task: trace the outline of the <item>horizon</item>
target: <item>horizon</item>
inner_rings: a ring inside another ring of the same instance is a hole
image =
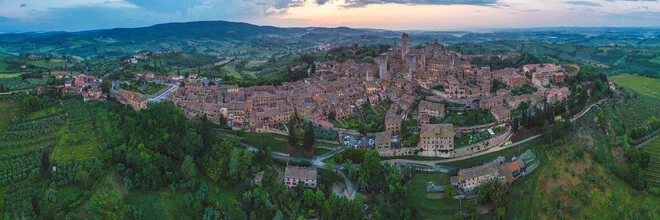
[[[0,1],[0,32],[43,32],[62,31],[71,32],[118,28],[130,28],[143,27],[166,23],[222,20],[236,22],[242,22],[264,26],[287,27],[345,27],[365,29],[442,31],[474,31],[498,29],[517,29],[571,27],[657,27],[660,22],[660,4],[653,0],[593,0],[573,1],[553,0],[541,2],[532,2],[521,0],[325,0],[305,0],[301,1],[285,0],[249,0],[245,1],[231,0],[196,0],[183,2],[171,0],[158,1],[152,0],[75,0],[53,1],[39,0],[28,3],[16,0]]]
[[[541,30],[548,29],[571,29],[575,28],[580,29],[605,29],[609,28],[618,29],[660,29],[660,25],[652,26],[549,26],[527,27],[506,27],[492,28],[488,27],[468,29],[389,29],[383,28],[363,27],[341,26],[283,26],[263,24],[242,21],[220,20],[196,20],[194,21],[188,21],[176,22],[178,21],[159,23],[141,26],[129,27],[123,27],[123,26],[103,28],[78,30],[57,30],[35,31],[5,30],[0,29],[0,34],[5,34],[48,33],[55,33],[59,32],[70,33],[74,33],[92,31],[97,31],[119,29],[129,29],[146,28],[160,25],[171,24],[181,24],[203,22],[218,22],[241,23],[263,27],[290,28],[347,28],[352,29],[375,30],[402,32],[458,32],[481,33],[486,33],[499,32],[513,30],[530,30],[537,29]]]

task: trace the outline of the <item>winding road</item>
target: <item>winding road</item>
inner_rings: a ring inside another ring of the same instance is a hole
[[[417,169],[434,172],[441,172],[446,173],[455,168],[453,167],[442,165],[438,165],[437,163],[449,162],[463,160],[502,150],[522,144],[540,137],[542,136],[539,134],[506,146],[496,147],[490,148],[490,149],[466,156],[439,160],[427,161],[423,161],[403,159],[398,159],[384,160],[383,163],[391,163],[401,165],[409,165]],[[275,158],[287,161],[295,161],[300,162],[304,161],[308,162],[315,167],[321,169],[327,169],[324,160],[330,158],[336,154],[344,151],[347,147],[340,147],[325,154],[314,158],[302,158],[292,157],[288,155],[273,152],[272,155]],[[355,196],[355,183],[342,173],[337,171],[337,172],[344,180],[346,186],[346,190],[343,194],[352,200]],[[606,98],[592,104],[569,120],[572,122],[580,118],[594,106],[607,100]],[[258,152],[258,148],[244,143],[239,143],[239,146],[254,152]],[[335,170],[342,170],[342,165],[335,165]],[[219,135],[228,137],[230,136],[218,131]]]
[[[538,134],[512,144],[504,146],[490,148],[490,149],[472,154],[466,156],[444,159],[428,161],[415,160],[403,159],[396,159],[386,160],[387,162],[396,163],[400,163],[417,164],[429,166],[440,166],[436,163],[443,163],[463,160],[483,155],[499,151],[525,143],[540,137],[543,135]],[[592,107],[602,103],[608,99],[602,99],[592,104],[587,108],[583,110],[572,118],[570,119],[571,123],[580,118],[589,111],[590,111]],[[504,142],[505,144],[508,140]]]

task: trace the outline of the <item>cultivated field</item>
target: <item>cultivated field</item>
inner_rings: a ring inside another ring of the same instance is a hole
[[[658,98],[660,98],[660,79],[655,79],[641,76],[633,75],[619,75],[608,78],[617,85],[621,85],[625,87],[628,87],[634,90],[643,95],[646,95]]]
[[[660,138],[657,138],[642,148],[651,154],[651,159],[647,169],[645,171],[645,176],[647,183],[650,187],[660,187]]]
[[[66,123],[57,133],[58,140],[55,148],[50,158],[55,162],[67,162],[71,160],[78,161],[84,161],[99,153],[98,145],[99,141],[99,136],[95,131],[105,128],[105,122],[99,118],[101,114],[96,114],[98,110],[98,106],[90,103],[85,103],[80,99],[69,99],[63,101],[63,108],[68,116]]]

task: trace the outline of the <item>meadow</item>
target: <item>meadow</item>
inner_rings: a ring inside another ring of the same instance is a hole
[[[415,200],[422,219],[452,219],[454,215],[459,209],[459,201],[455,200],[450,202],[444,201],[444,193],[427,193],[426,184],[431,181],[436,185],[445,185],[449,184],[449,176],[445,173],[414,173],[412,179],[406,184],[411,192],[412,199]]]
[[[642,95],[649,96],[657,98],[660,98],[660,79],[651,78],[635,75],[616,75],[618,76],[609,77],[610,80],[617,85],[621,85],[629,88],[636,91]]]

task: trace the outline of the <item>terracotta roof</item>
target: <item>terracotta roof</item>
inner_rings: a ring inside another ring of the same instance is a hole
[[[444,137],[454,137],[455,133],[454,128],[452,124],[426,124],[421,126],[420,136],[425,137],[435,136]]]
[[[426,109],[436,111],[443,112],[445,111],[445,107],[444,104],[437,103],[431,102],[425,100],[421,100],[419,105],[418,107],[419,111],[428,110]]]
[[[316,179],[317,177],[317,168],[313,167],[305,167],[291,166],[287,166],[285,171],[284,178],[305,179]]]

